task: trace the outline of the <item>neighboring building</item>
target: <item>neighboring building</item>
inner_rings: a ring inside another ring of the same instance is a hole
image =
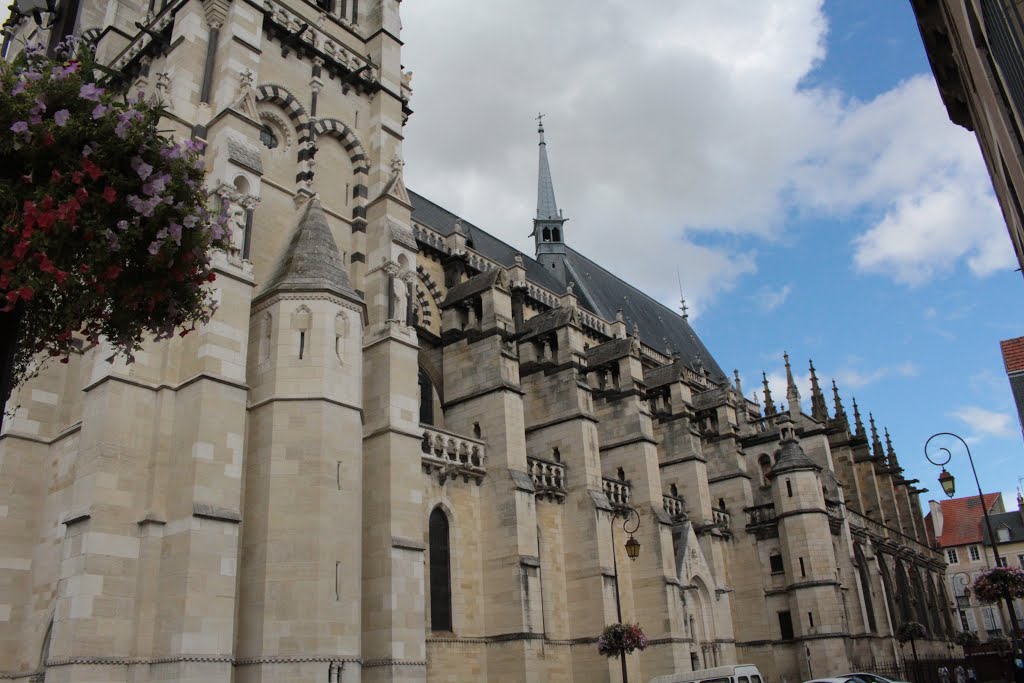
[[[627,660],[633,679],[739,661],[755,661],[770,681],[788,683],[897,658],[893,629],[902,621],[921,621],[930,631],[917,652],[943,655],[953,628],[941,554],[929,547],[915,480],[905,480],[888,433],[866,428],[855,400],[850,420],[833,382],[830,410],[813,368],[809,414],[789,373],[785,407],[775,405],[766,382],[764,409],[744,398],[687,321],[573,249],[570,225],[557,208],[542,137],[534,260],[404,187],[400,152],[411,78],[401,67],[399,0],[313,4],[295,1],[187,0],[161,5],[81,0],[78,29],[135,87],[165,98],[176,135],[205,137],[210,183],[236,204],[235,249],[217,256],[219,311],[211,324],[184,338],[149,345],[127,366],[98,345],[48,368],[13,396],[0,452],[0,680],[119,681],[618,681],[619,662],[598,656],[595,641],[603,626],[616,620],[617,585],[624,619],[642,623],[652,646]],[[639,514],[640,557],[628,560],[621,516],[628,504]],[[27,18],[15,28],[21,38],[35,28]]]
[[[1004,216],[1018,262],[1024,267],[1024,144],[1024,53],[1022,47],[1024,36],[1020,0],[911,0],[925,48],[938,88],[951,120],[976,134]]]
[[[1019,423],[1024,433],[1024,337],[1000,341],[1002,357],[1017,410]]]
[[[1017,500],[1018,510],[989,515],[993,531],[995,535],[1000,562],[1003,566],[1024,567],[1024,497],[1018,491]],[[1024,631],[1024,599],[1017,599],[1013,601],[1014,613],[1020,628]],[[1011,630],[1011,617],[1004,603],[999,606],[1008,634]],[[991,556],[991,539],[988,529],[983,529],[984,542]]]
[[[980,603],[969,589],[980,570],[995,566],[990,547],[985,544],[984,517],[978,496],[967,496],[939,502],[929,501],[931,510],[925,519],[930,534],[947,558],[946,581],[954,600],[959,619],[958,630],[974,631],[982,641],[1007,635],[1011,632],[1010,623],[999,606]],[[993,493],[984,496],[992,523],[1004,510],[1001,494]]]

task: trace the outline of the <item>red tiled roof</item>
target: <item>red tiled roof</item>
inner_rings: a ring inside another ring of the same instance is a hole
[[[982,542],[983,513],[977,495],[968,497],[940,501],[943,521],[942,533],[937,540],[940,547],[949,547]],[[999,492],[984,495],[985,503],[990,513],[1000,497]]]
[[[1024,371],[1024,336],[1012,339],[1004,340],[1000,342],[1005,367],[1007,373]]]

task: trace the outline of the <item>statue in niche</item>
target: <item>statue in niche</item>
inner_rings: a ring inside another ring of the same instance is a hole
[[[244,246],[246,223],[246,211],[240,203],[234,202],[230,206],[228,214],[228,225],[231,231],[231,241],[229,249],[230,254],[236,256],[241,256]]]
[[[407,323],[408,297],[408,287],[406,282],[396,275],[392,279],[392,319],[397,320],[405,324]]]

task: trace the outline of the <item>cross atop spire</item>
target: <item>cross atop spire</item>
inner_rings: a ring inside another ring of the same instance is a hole
[[[543,122],[544,114],[539,113],[536,118],[538,122],[539,151],[537,207],[531,235],[535,238],[536,256],[543,261],[542,256],[552,257],[555,268],[552,274],[566,281],[564,270],[558,268],[560,258],[565,252],[564,225],[566,221],[557,205],[547,153]]]
[[[561,220],[561,216],[558,210],[554,192],[552,179],[546,149],[543,121],[544,114],[538,114],[539,154],[539,164],[537,210],[536,219],[540,221],[547,220]]]

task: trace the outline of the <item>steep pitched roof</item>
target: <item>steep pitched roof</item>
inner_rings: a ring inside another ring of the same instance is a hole
[[[1024,336],[1012,339],[1004,340],[1000,341],[1001,350],[1005,368],[1008,374],[1024,371]]]
[[[949,547],[983,542],[983,515],[981,505],[976,495],[966,497],[940,501],[943,522],[942,527],[942,533],[936,539],[940,547]],[[984,495],[985,503],[991,516],[993,509],[1001,499],[1001,494],[997,493]]]
[[[1007,542],[1013,543],[1024,541],[1024,515],[1018,510],[1002,513],[990,514],[990,519],[993,531],[997,534],[997,541],[999,538],[999,533],[998,529],[1005,526],[1009,532],[1009,538]],[[989,535],[983,524],[983,538],[986,545],[991,544]]]
[[[639,324],[641,340],[651,348],[664,352],[666,344],[679,354],[682,361],[696,372],[702,363],[712,381],[720,383],[728,380],[714,358],[686,320],[651,297],[576,251],[567,247],[565,256],[567,269],[581,308],[597,314],[606,320],[614,320],[616,311],[622,308],[629,325]],[[513,265],[518,251],[475,225],[463,221],[461,225],[473,249],[484,256],[506,267]],[[453,232],[458,216],[409,190],[414,220],[447,236]],[[537,261],[524,254],[523,259],[527,279],[557,294],[565,293],[565,286]]]
[[[308,201],[289,243],[263,290],[262,295],[275,291],[328,291],[350,300],[361,302],[361,298],[353,289],[328,223],[318,198],[314,197]]]

